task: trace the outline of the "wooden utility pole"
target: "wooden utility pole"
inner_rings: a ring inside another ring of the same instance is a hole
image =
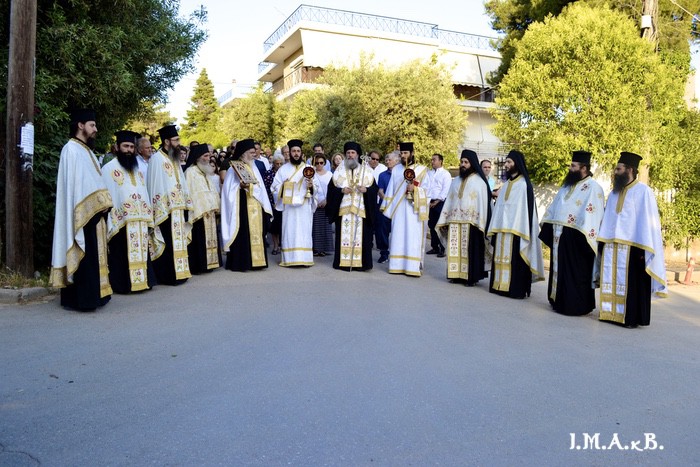
[[[8,70],[6,146],[5,155],[6,185],[5,189],[6,213],[6,263],[7,267],[28,277],[33,276],[33,167],[34,145],[33,129],[37,1],[35,0],[11,0]]]
[[[643,0],[641,31],[642,37],[646,39],[654,44],[655,51],[658,51],[658,30],[657,26],[658,22],[658,0]]]
[[[652,43],[654,47],[654,51],[658,53],[658,0],[643,0],[641,23],[641,37]],[[649,183],[649,174],[648,159],[650,155],[650,143],[645,143],[643,157],[648,160],[639,168],[639,180],[645,183]],[[649,139],[651,135],[646,135],[644,138]]]

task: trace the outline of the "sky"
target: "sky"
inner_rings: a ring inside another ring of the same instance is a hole
[[[179,124],[183,123],[197,79],[202,69],[206,68],[208,76],[214,85],[217,98],[233,88],[233,79],[239,87],[253,87],[257,84],[258,64],[262,59],[264,41],[302,4],[297,0],[248,1],[242,2],[227,0],[180,0],[180,16],[187,17],[203,5],[209,15],[204,27],[208,34],[208,39],[200,48],[192,72],[185,76],[169,94],[167,108]],[[450,30],[494,37],[496,33],[491,29],[489,18],[484,14],[483,0],[441,0],[437,1],[415,0],[356,0],[352,2],[336,0],[313,0],[309,5],[436,24],[441,30]]]

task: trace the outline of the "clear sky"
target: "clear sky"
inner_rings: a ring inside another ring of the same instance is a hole
[[[214,84],[217,98],[232,88],[234,78],[239,86],[253,86],[257,84],[257,67],[263,56],[263,43],[301,3],[297,0],[258,0],[242,2],[227,0],[181,0],[180,11],[184,18],[204,4],[208,14],[208,20],[204,27],[210,36],[201,47],[192,72],[183,78],[169,94],[167,108],[178,121],[182,125],[196,81],[202,68],[206,68],[209,77]],[[416,0],[356,0],[352,2],[336,0],[316,0],[304,4],[316,6],[436,24],[441,29],[490,36],[497,35],[491,28],[488,17],[484,15],[483,0],[440,0],[436,1]]]

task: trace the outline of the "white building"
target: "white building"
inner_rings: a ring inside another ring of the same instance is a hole
[[[463,148],[475,149],[482,157],[494,157],[500,153],[500,141],[491,133],[495,120],[487,110],[494,105],[494,94],[486,82],[486,76],[500,65],[500,54],[491,47],[491,38],[459,32],[440,30],[437,25],[400,19],[311,6],[300,5],[265,42],[263,61],[259,67],[259,81],[269,83],[270,89],[280,99],[288,99],[301,90],[316,86],[314,82],[327,66],[352,66],[358,63],[362,53],[373,57],[375,62],[391,66],[418,59],[428,60],[434,56],[451,70],[455,96],[468,113],[469,126],[465,129]]]

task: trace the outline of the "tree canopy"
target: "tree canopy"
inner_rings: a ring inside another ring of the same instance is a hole
[[[187,140],[197,140],[201,142],[205,141],[220,147],[220,137],[216,136],[219,119],[219,105],[214,92],[214,86],[207,74],[206,67],[200,73],[195,86],[193,95],[191,99],[191,106],[187,113],[187,123],[181,127],[181,136]],[[210,141],[214,136],[218,141],[215,143]]]
[[[461,142],[466,124],[466,114],[460,106],[454,95],[451,81],[446,69],[439,64],[414,61],[394,69],[374,64],[367,58],[362,56],[359,66],[352,68],[327,68],[319,81],[322,86],[306,92],[305,96],[291,103],[289,117],[285,127],[285,137],[303,137],[306,141],[321,142],[326,148],[327,153],[342,149],[344,142],[355,139],[367,149],[373,148],[385,152],[394,150],[398,141],[414,141],[418,159],[426,163],[434,152],[443,153],[448,163],[455,164],[457,150]],[[306,114],[307,118],[297,118]]]
[[[612,2],[604,0],[486,0],[485,5],[486,13],[491,17],[493,29],[504,35],[497,42],[498,49],[502,56],[502,61],[496,73],[489,78],[493,85],[500,83],[509,70],[520,40],[531,25],[544,21],[549,16],[558,16],[567,5],[575,3],[584,4],[593,7],[603,7],[608,6],[624,14],[634,21],[638,28],[644,0],[627,0],[620,2]],[[687,12],[700,13],[700,0],[683,0],[683,9],[676,3],[667,1],[659,2],[658,26],[659,40],[659,50],[666,59],[688,69],[690,56],[689,41],[694,42],[698,40],[697,24],[692,15]]]
[[[38,0],[36,50],[35,120],[34,197],[34,220],[36,264],[49,264],[54,205],[55,179],[60,150],[68,135],[68,108],[73,107],[91,107],[97,111],[98,145],[105,148],[113,138],[113,132],[121,128],[150,102],[164,102],[168,91],[190,69],[196,52],[207,35],[200,29],[207,12],[202,9],[185,18],[179,16],[179,0],[74,0],[68,1]],[[9,16],[10,0],[0,0],[4,21],[0,22],[0,29],[6,45],[0,49],[5,64],[8,58]],[[1,67],[0,81],[7,84],[7,67]],[[0,101],[5,109],[6,91],[0,94]],[[5,133],[4,113],[0,131]]]
[[[265,92],[261,84],[244,98],[235,100],[229,105],[222,109],[220,132],[228,136],[229,141],[233,138],[237,139],[252,138],[259,142],[264,146],[272,148],[280,144],[281,130],[283,123],[282,105],[276,99],[274,94]]]
[[[648,42],[640,38],[635,24],[623,14],[606,8],[592,8],[580,2],[568,6],[561,15],[530,26],[520,42],[508,73],[501,82],[495,114],[498,121],[494,131],[504,142],[519,145],[528,157],[528,168],[535,179],[541,181],[559,181],[569,161],[571,150],[582,148],[590,150],[602,170],[610,170],[622,149],[641,153],[647,164],[661,161],[662,138],[666,128],[672,128],[682,119],[685,105],[682,99],[685,81],[679,70],[664,64]],[[561,167],[561,171],[551,169]]]

